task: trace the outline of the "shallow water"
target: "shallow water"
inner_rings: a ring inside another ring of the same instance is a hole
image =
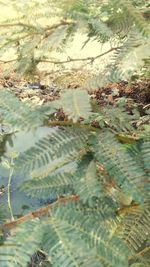
[[[22,192],[21,192],[17,189],[20,184],[28,178],[27,176],[23,174],[19,175],[14,173],[11,184],[11,204],[14,215],[24,214],[31,210],[35,209],[43,204],[40,200],[34,199],[27,196]],[[5,154],[13,151],[18,152],[22,152],[28,149],[34,145],[38,140],[48,135],[48,134],[53,130],[47,127],[39,127],[39,128],[33,131],[27,133],[23,132],[15,133],[15,135],[12,135],[12,141],[11,143],[7,141],[6,142],[5,151],[6,149]],[[4,169],[0,163],[0,187],[4,186],[7,190],[2,194],[0,196],[0,203],[5,204],[3,205],[7,206],[7,194],[8,174],[8,170]]]

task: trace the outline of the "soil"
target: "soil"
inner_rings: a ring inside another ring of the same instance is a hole
[[[101,106],[105,106],[107,104],[115,105],[116,101],[121,98],[126,98],[127,106],[127,111],[131,111],[132,108],[137,107],[139,111],[141,116],[147,115],[146,114],[146,112],[149,107],[150,109],[150,79],[145,79],[143,78],[142,80],[134,82],[129,82],[123,81],[116,83],[112,83],[108,85],[105,87],[101,88],[94,93],[94,97]]]
[[[8,89],[12,91],[23,101],[30,100],[36,104],[41,105],[46,102],[56,100],[59,96],[60,92],[63,88],[68,89],[75,89],[81,86],[87,78],[91,77],[91,79],[94,75],[88,72],[76,71],[67,71],[69,72],[51,74],[47,77],[49,81],[47,85],[44,80],[40,81],[31,82],[27,82],[26,80],[16,78],[14,74],[4,77],[0,80],[0,84],[2,88]],[[96,101],[100,106],[104,106],[108,104],[115,105],[119,98],[127,98],[127,104],[129,112],[132,107],[137,107],[140,112],[141,117],[145,115],[147,110],[150,106],[150,79],[146,79],[142,78],[142,79],[135,81],[131,82],[123,81],[117,83],[113,83],[109,84],[105,87],[99,88],[94,91],[89,92],[91,98],[96,100]]]

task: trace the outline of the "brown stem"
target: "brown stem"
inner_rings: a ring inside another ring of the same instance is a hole
[[[72,21],[67,21],[64,20],[60,21],[61,22],[55,24],[51,26],[47,26],[43,29],[46,30],[50,30],[55,29],[61,26],[70,25],[76,23]]]
[[[68,127],[66,126],[70,127],[81,128],[90,130],[95,131],[98,129],[94,127],[89,125],[78,123],[80,122],[74,123],[71,121],[59,121],[55,120],[57,121],[50,121],[46,122],[46,126],[50,126],[54,127],[57,126],[62,126],[66,127],[64,126]]]
[[[0,60],[0,64],[1,63],[5,64],[17,61],[17,57],[16,59],[8,60],[9,61],[5,60]]]
[[[117,46],[119,47],[115,47],[108,50],[103,53],[98,55],[94,57],[80,58],[74,58],[74,59],[69,57],[69,59],[62,61],[44,60],[40,60],[40,62],[45,63],[59,64],[63,64],[78,61],[89,61],[93,62],[97,59],[113,51],[117,50],[121,48],[121,46]]]
[[[19,22],[17,23],[8,23],[0,24],[0,28],[11,27],[25,27],[37,29],[35,28],[37,27],[32,25]],[[65,25],[69,25],[75,23],[72,21],[67,21],[63,20],[51,26],[47,26],[44,28],[42,29],[46,30],[50,30],[55,29],[61,26]]]
[[[19,22],[20,23],[8,23],[0,24],[0,28],[11,27],[22,27],[35,28],[33,25],[23,23]]]
[[[53,203],[38,209],[29,213],[24,216],[20,217],[20,218],[10,222],[5,223],[1,228],[4,230],[9,229],[11,229],[24,222],[27,221],[34,219],[38,217],[38,218],[47,214],[49,210],[50,209],[54,207],[55,205],[64,204],[65,204],[71,201],[79,201],[79,196],[77,195],[70,195],[72,196],[62,197],[58,198],[56,202]]]
[[[46,63],[50,63],[58,65],[59,64],[64,64],[72,62],[87,61],[93,62],[97,59],[113,51],[120,49],[121,46],[117,46],[119,47],[115,47],[108,50],[101,54],[100,54],[95,57],[79,58],[69,58],[68,60],[60,61],[44,60],[40,60],[37,62],[41,63],[39,62]],[[8,61],[4,61],[0,60],[0,62],[4,63],[5,64],[10,62],[17,61],[17,59],[15,59]],[[57,28],[59,24],[59,26],[62,25],[66,25],[64,24],[61,23],[57,24]],[[54,28],[55,26],[56,28],[56,25],[51,26]]]
[[[132,260],[136,258],[141,256],[141,257],[146,253],[150,251],[150,246],[145,247],[142,251],[141,251],[134,255],[129,257],[129,260]]]

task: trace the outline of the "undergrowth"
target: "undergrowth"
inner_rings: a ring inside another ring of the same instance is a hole
[[[47,126],[51,128],[51,132],[39,140],[28,149],[18,155],[14,153],[10,155],[4,153],[1,164],[8,170],[8,186],[7,190],[9,211],[6,220],[4,217],[3,206],[0,211],[1,228],[0,267],[27,267],[32,265],[33,259],[35,266],[75,267],[79,266],[86,267],[117,267],[148,267],[150,263],[149,253],[150,215],[150,127],[145,124],[138,128],[138,123],[135,130],[135,121],[139,119],[138,112],[127,113],[124,107],[117,103],[100,109],[89,96],[87,88],[62,90],[59,99],[41,106],[37,106],[27,102],[22,102],[8,90],[1,88],[0,93],[0,122],[10,129],[11,133],[22,131],[33,131],[41,126]],[[122,75],[121,64],[127,52],[140,45],[139,40],[149,40],[148,20],[145,16],[146,3],[144,11],[140,11],[142,6],[134,1],[102,1],[101,6],[98,1],[63,1],[60,10],[57,6],[61,1],[43,1],[51,4],[47,11],[49,16],[58,12],[62,22],[43,28],[37,22],[33,23],[35,16],[34,9],[29,15],[28,11],[39,3],[32,1],[32,5],[22,4],[23,17],[17,18],[12,22],[5,22],[3,37],[3,44],[1,48],[14,46],[17,51],[17,69],[23,74],[34,73],[39,62],[46,59],[43,53],[49,43],[49,50],[55,44],[59,44],[59,49],[65,45],[67,38],[72,37],[77,28],[86,30],[89,38],[96,38],[102,43],[115,40],[119,43],[119,47],[113,49],[114,53],[104,72],[94,81],[89,82],[94,87],[107,83],[111,80],[117,81]],[[14,216],[10,201],[11,189],[11,178],[14,171],[19,174],[23,173],[29,178],[16,189],[25,192],[27,196],[45,201],[50,197],[55,201],[18,218]],[[56,113],[62,109],[65,115],[64,120],[59,120]],[[46,16],[46,12],[37,14],[37,16]],[[34,52],[41,49],[41,55]],[[16,1],[12,1],[17,9]],[[104,18],[107,12],[106,22]],[[9,34],[5,35],[8,29]],[[12,30],[10,33],[9,26]]]

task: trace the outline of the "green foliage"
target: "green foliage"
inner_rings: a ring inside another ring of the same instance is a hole
[[[137,210],[137,207],[133,208],[129,214],[126,214],[121,222],[120,221],[121,234],[123,238],[130,248],[135,251],[141,248],[150,233],[150,227],[149,229],[150,221],[150,210],[148,205],[145,205],[144,208],[138,208]]]
[[[104,267],[108,266],[113,267],[148,266],[149,239],[150,213],[149,207],[150,187],[150,134],[148,126],[141,130],[133,128],[133,124],[139,115],[138,112],[133,115],[126,114],[125,109],[117,105],[104,108],[94,111],[94,105],[88,95],[87,91],[79,89],[69,90],[62,91],[59,99],[42,106],[37,106],[22,102],[10,92],[5,90],[0,90],[0,121],[14,132],[17,130],[32,131],[38,127],[48,125],[52,130],[46,137],[42,138],[35,143],[30,148],[19,154],[17,158],[13,158],[13,169],[20,175],[25,175],[26,181],[22,182],[20,177],[18,190],[33,198],[37,198],[46,202],[50,200],[54,202],[27,214],[20,218],[7,222],[1,222],[0,267],[27,267],[31,265],[31,260],[36,253],[40,251],[47,262],[41,261],[42,266],[67,267]],[[107,1],[63,0],[60,8],[60,1],[47,0],[39,1],[15,1],[11,3],[20,15],[20,17],[5,21],[0,26],[2,30],[1,39],[1,53],[13,47],[16,55],[15,68],[23,75],[37,74],[37,68],[40,62],[54,59],[48,55],[55,50],[63,51],[65,46],[78,30],[86,32],[88,38],[84,45],[94,38],[103,44],[109,41],[114,47],[110,52],[114,52],[103,73],[98,76],[96,80],[91,82],[91,87],[98,87],[110,81],[120,79],[126,71],[122,68],[125,57],[144,43],[149,44],[149,19],[144,18],[141,7],[147,8],[143,1]],[[53,23],[44,26],[40,20],[51,17],[57,20]],[[61,108],[65,115],[64,121],[58,121],[57,111]],[[3,156],[3,165],[7,166],[8,154]],[[9,180],[9,193],[11,185]],[[97,125],[93,126],[93,120]]]
[[[15,233],[10,237],[8,239],[3,246],[0,246],[0,258],[1,266],[4,267],[8,266],[9,267],[16,266],[14,267],[21,266],[27,266],[27,265],[30,260],[30,256],[34,254],[33,253],[37,251],[42,241],[42,230],[41,225],[39,220],[35,221],[29,222],[27,222],[17,229],[17,232]],[[28,231],[25,230],[28,229]]]
[[[54,113],[56,109],[54,108],[52,104],[47,104],[41,107],[35,106],[35,107],[30,105],[30,103],[23,103],[11,93],[6,91],[7,90],[0,90],[0,119],[1,123],[4,120],[7,125],[9,125],[16,130],[24,129],[26,128],[27,132],[31,127],[32,124],[32,128],[35,127],[42,125],[44,119],[48,118],[48,114],[49,115]],[[34,126],[33,126],[33,122],[34,122]]]
[[[43,177],[42,170],[40,173],[40,167],[44,167],[44,172],[51,173],[60,168],[66,164],[74,160],[81,154],[81,155],[85,153],[84,148],[86,141],[86,131],[77,129],[64,129],[54,128],[51,134],[47,137],[41,140],[33,147],[23,153],[21,153],[19,158],[17,159],[16,164],[19,167],[24,171],[32,171],[32,175],[35,177]],[[23,165],[23,170],[22,168]]]
[[[89,117],[91,109],[91,107],[89,101],[89,97],[86,91],[82,90],[67,90],[65,93],[64,91],[60,98],[60,101],[63,108],[65,112],[68,116],[68,118],[73,120],[73,122],[77,122],[77,120],[81,117],[85,118],[85,119]]]
[[[106,127],[107,126],[111,128],[115,132],[120,132],[131,133],[134,131],[133,122],[136,122],[139,118],[140,117],[138,112],[137,109],[133,115],[129,114],[126,112],[124,107],[119,107],[117,106],[112,108],[112,106],[110,105],[108,105],[105,107],[100,108],[99,113],[92,113],[88,119],[85,121],[88,123],[94,121],[98,123],[100,128]]]
[[[147,266],[149,262],[143,251],[148,249],[148,240],[150,220],[149,201],[149,178],[150,136],[148,131],[143,132],[138,138],[130,140],[127,134],[132,132],[134,128],[125,126],[130,124],[129,115],[125,115],[123,110],[118,107],[112,109],[114,116],[114,121],[112,116],[110,124],[103,125],[103,129],[90,126],[92,111],[92,106],[87,95],[86,91],[78,90],[74,93],[70,90],[61,95],[60,99],[42,107],[36,107],[24,104],[9,92],[0,91],[1,103],[5,101],[5,105],[1,104],[1,120],[11,126],[15,127],[15,121],[20,120],[20,129],[35,129],[38,125],[36,118],[31,124],[23,123],[24,113],[17,113],[17,109],[28,108],[29,116],[34,116],[35,110],[40,111],[39,126],[46,123],[45,118],[47,118],[47,124],[51,126],[51,133],[37,142],[29,149],[21,153],[15,158],[13,167],[19,174],[26,173],[27,180],[19,185],[18,190],[25,192],[28,196],[45,201],[50,200],[55,202],[21,218],[8,224],[1,223],[1,228],[6,231],[10,226],[14,228],[0,246],[0,266],[18,267],[27,267],[34,255],[41,250],[44,256],[43,266],[63,266],[67,267],[74,266],[109,266],[113,267],[117,266],[124,267],[130,266],[130,262],[138,263]],[[72,121],[60,121],[54,120],[55,116],[52,112],[61,106],[67,116],[71,114]],[[113,123],[116,123],[117,113],[121,121],[121,114],[123,118],[121,127],[113,127]],[[124,136],[120,136],[120,129],[125,129]],[[82,108],[81,99],[83,99],[83,104],[87,111]],[[9,109],[6,95],[8,100],[11,99]],[[10,120],[14,114],[15,120]],[[82,116],[82,122],[77,122]],[[71,100],[68,101],[68,94]],[[15,227],[16,223],[21,224]],[[103,116],[100,112],[99,116]]]
[[[114,137],[114,135],[109,132],[107,134],[106,130],[105,132],[100,134],[98,137],[94,150],[96,159],[97,160],[103,165],[105,170],[110,177],[110,178],[114,178],[119,186],[122,190],[124,192],[128,195],[133,199],[137,201],[141,201],[142,191],[144,196],[146,192],[143,190],[144,184],[144,176],[146,180],[146,174],[143,169],[138,166],[137,165],[136,161],[133,160],[126,151],[123,150],[123,148],[118,141]],[[140,193],[139,195],[139,191],[140,189]]]

